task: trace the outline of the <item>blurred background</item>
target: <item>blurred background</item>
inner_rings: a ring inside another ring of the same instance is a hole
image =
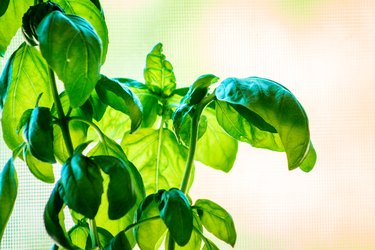
[[[299,170],[288,171],[285,154],[253,148],[241,143],[236,163],[231,172],[227,174],[197,164],[195,182],[190,193],[192,199],[205,198],[215,201],[231,213],[235,221],[238,236],[235,249],[375,249],[375,98],[375,2],[371,0],[191,0],[174,1],[170,0],[102,0],[109,32],[110,42],[106,63],[101,72],[111,77],[126,77],[143,81],[143,69],[146,55],[156,43],[163,42],[166,58],[172,63],[179,86],[188,86],[201,74],[212,73],[223,79],[233,76],[237,77],[258,76],[271,79],[282,84],[292,91],[305,108],[310,120],[311,137],[318,154],[318,161],[312,172],[306,173]],[[19,176],[19,193],[14,212],[7,227],[0,249],[50,249],[51,243],[41,222],[44,205],[53,186],[37,182],[24,165],[16,165]],[[10,155],[1,138],[0,147],[0,168],[5,164]],[[215,240],[222,250],[232,248]],[[2,69],[6,60],[0,58]]]

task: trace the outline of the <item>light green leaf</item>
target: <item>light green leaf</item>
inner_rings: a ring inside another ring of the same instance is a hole
[[[36,158],[30,153],[30,149],[28,147],[24,147],[23,152],[23,158],[31,173],[38,179],[44,182],[49,183],[54,183],[55,181],[54,173],[53,172],[53,168],[52,164],[44,162],[41,161]]]
[[[237,236],[233,220],[230,214],[223,208],[217,204],[209,200],[204,199],[200,199],[196,201],[195,206],[198,210],[198,213],[200,217],[201,221],[203,225],[207,230],[218,238],[224,241],[234,247],[236,240]]]
[[[0,202],[1,206],[0,213],[0,243],[2,237],[5,230],[6,225],[12,213],[15,202],[17,196],[18,182],[17,174],[13,162],[13,158],[10,158],[2,170],[0,174]]]
[[[134,231],[137,243],[141,250],[157,250],[161,244],[167,232],[167,228],[163,221],[160,218],[141,223],[135,227]],[[147,196],[144,200],[139,206],[135,217],[137,222],[139,222],[159,215],[158,202],[159,204],[158,194],[152,194]]]
[[[100,4],[98,0],[55,0],[54,2],[58,4],[63,8],[66,13],[80,16],[88,21],[92,25],[99,36],[102,44],[102,57],[101,64],[104,64],[108,48],[109,40],[108,35],[108,31],[104,16],[102,10],[101,12]]]
[[[28,46],[24,43],[23,43],[14,54],[14,59],[10,67],[12,67],[11,74],[12,80],[8,88],[8,92],[5,99],[1,123],[2,121],[3,136],[6,143],[11,150],[15,149],[19,145],[24,141],[21,135],[17,133],[17,126],[25,110],[34,108],[37,98],[42,92],[44,97],[40,99],[39,104],[40,106],[51,107],[53,102],[49,81],[47,64],[36,48]]]
[[[87,241],[91,241],[89,235],[90,237],[90,231],[89,227],[87,223],[80,222],[77,224],[69,230],[68,235],[73,244],[81,249],[86,249]]]
[[[0,16],[1,29],[0,30],[0,57],[3,57],[8,46],[11,40],[15,35],[17,31],[20,27],[22,23],[22,17],[24,13],[28,10],[29,6],[33,5],[34,0],[25,0],[23,1],[10,1],[7,10],[4,15]],[[2,0],[2,2],[6,2],[4,1]]]
[[[308,152],[310,144],[310,136],[307,116],[302,106],[291,92],[281,85],[273,81],[267,79],[255,77],[244,78],[246,79],[230,78],[223,81],[216,90],[216,95],[219,101],[218,109],[218,120],[221,126],[230,134],[237,139],[248,142],[255,147],[262,147],[279,151],[285,151],[287,155],[289,169],[294,169],[303,164]],[[232,120],[229,124],[224,122],[238,115],[242,116],[243,119]],[[231,108],[226,107],[222,102],[230,103]],[[312,169],[313,166],[306,166],[305,169]],[[244,126],[249,130],[244,133]],[[240,127],[239,131],[236,127]],[[266,140],[261,139],[266,138]]]
[[[238,144],[237,140],[228,135],[219,124],[216,119],[215,110],[208,107],[203,111],[203,115],[207,118],[207,129],[203,136],[198,140],[197,145],[197,149],[195,159],[212,168],[224,171],[225,172],[229,172],[232,168],[236,158],[238,148]]]
[[[182,179],[185,167],[185,163],[187,155],[187,151],[185,147],[179,145],[173,133],[167,129],[156,130],[148,128],[143,128],[132,134],[126,134],[122,140],[121,145],[129,159],[137,167],[143,178],[146,191],[146,194],[154,193],[160,189],[169,189],[173,187],[179,187]]]
[[[115,109],[120,111],[124,113],[130,117],[131,121],[131,132],[133,132],[141,125],[142,119],[142,106],[137,96],[133,94],[131,90],[125,85],[113,79],[102,76],[98,82],[95,88],[98,95],[101,101]]]
[[[146,67],[144,71],[144,77],[146,84],[150,91],[151,91],[157,95],[163,97],[168,97],[173,93],[176,88],[176,80],[171,63],[165,59],[165,55],[162,53],[162,49],[163,45],[159,42],[151,51],[147,56],[146,61]]]
[[[202,250],[220,250],[212,241],[206,238],[204,248],[203,246]]]
[[[72,15],[67,15],[58,11],[54,11],[45,17],[39,25],[37,30],[37,34],[39,39],[40,47],[42,54],[52,68],[63,82],[72,107],[79,107],[84,104],[91,94],[97,82],[100,78],[101,54],[102,51],[100,39],[92,26],[84,19],[78,16]]]

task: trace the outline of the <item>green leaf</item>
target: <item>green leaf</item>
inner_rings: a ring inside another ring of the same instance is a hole
[[[90,158],[101,168],[103,172],[109,175],[110,179],[107,192],[107,197],[109,205],[108,212],[108,217],[113,220],[119,219],[125,215],[134,205],[136,201],[135,191],[133,185],[129,171],[127,166],[131,162],[126,162],[113,156],[95,156]]]
[[[97,121],[99,121],[102,119],[107,108],[107,105],[102,102],[95,91],[93,91],[89,99],[89,102],[91,106],[93,115],[92,114],[93,118]]]
[[[176,88],[176,80],[171,63],[165,59],[165,55],[162,53],[162,49],[163,45],[159,42],[151,51],[147,56],[146,61],[146,67],[144,71],[144,77],[146,84],[150,91],[151,91],[157,95],[163,97],[168,97],[173,93]]]
[[[219,250],[219,248],[210,240],[206,238],[204,248],[203,246],[202,250]]]
[[[30,119],[33,109],[28,109],[26,110],[25,110],[21,117],[21,118],[16,129],[16,133],[19,133],[22,128],[27,124]]]
[[[139,223],[139,225],[135,227],[134,231],[137,243],[141,250],[153,250],[158,249],[164,239],[167,232],[167,228],[162,219],[154,219],[152,220],[148,220],[147,222]],[[135,217],[136,221],[134,222],[138,222],[161,215],[158,208],[159,198],[158,194],[152,194],[147,196],[144,200],[139,206]]]
[[[20,27],[22,23],[22,17],[24,13],[28,10],[29,6],[33,5],[34,1],[32,0],[26,0],[22,1],[10,1],[7,9],[4,15],[0,15],[0,22],[2,27],[7,27],[0,29],[0,56],[3,57],[8,46],[11,40],[15,35],[17,31]],[[8,0],[1,0],[1,2],[5,2]]]
[[[146,191],[146,194],[154,193],[160,189],[168,189],[179,186],[184,174],[187,152],[186,148],[179,144],[171,131],[167,129],[156,130],[148,128],[143,128],[132,134],[126,134],[122,140],[121,145],[129,159],[137,167],[143,178]]]
[[[75,154],[66,162],[65,162],[62,168],[61,179],[62,189],[59,190],[61,196],[66,204],[72,209],[80,213],[88,218],[93,219],[97,213],[101,202],[101,198],[103,191],[103,184],[102,186],[103,179],[97,165],[89,158],[79,154]]]
[[[58,245],[63,247],[67,249],[77,249],[72,243],[68,237],[65,230],[64,222],[64,218],[63,207],[64,203],[60,195],[59,189],[63,189],[60,180],[55,186],[46,205],[44,212],[44,222],[46,230],[49,235]]]
[[[91,94],[97,82],[100,78],[101,54],[101,42],[93,27],[84,19],[78,16],[72,15],[67,15],[58,11],[55,11],[46,16],[39,25],[37,30],[37,34],[39,39],[41,53],[58,76],[63,82],[72,107],[79,107],[84,104]]]
[[[115,109],[120,111],[129,116],[131,120],[131,132],[133,132],[141,125],[142,119],[142,106],[138,98],[126,86],[115,80],[103,76],[98,82],[96,86],[96,91],[101,101]]]
[[[49,183],[54,183],[55,181],[54,173],[53,172],[53,168],[52,164],[44,162],[41,161],[36,158],[30,153],[30,149],[28,147],[24,147],[23,152],[23,158],[31,173],[38,179],[44,182]]]
[[[3,16],[6,12],[8,8],[10,0],[3,0],[1,1],[0,2],[0,17]]]
[[[189,241],[192,233],[193,227],[193,216],[189,201],[183,192],[175,188],[173,188],[168,191],[163,192],[160,199],[159,204],[160,215],[162,219],[168,228],[170,233],[172,237],[178,245],[182,246],[186,245]]]
[[[114,156],[125,161],[128,161],[128,159],[120,145],[116,142],[110,138],[103,134],[102,137],[102,141],[98,142],[98,144],[90,151],[89,155],[107,155]]]
[[[17,196],[18,182],[17,174],[13,162],[13,158],[10,158],[2,170],[0,174],[0,202],[1,206],[0,213],[0,243],[2,237],[5,230],[6,225],[12,213],[15,202]]]
[[[210,167],[227,172],[231,170],[234,164],[236,158],[238,147],[238,142],[233,138],[227,134],[219,124],[216,119],[215,110],[208,107],[203,111],[203,115],[207,118],[207,130],[197,142],[197,149],[195,159]]]
[[[69,122],[69,128],[70,134],[72,141],[74,149],[79,145],[86,142],[87,137],[88,125],[80,121],[73,120]],[[70,156],[65,144],[61,129],[59,125],[55,124],[53,132],[54,132],[54,149],[55,155],[61,162],[65,162]],[[86,120],[92,120],[89,114],[85,113],[83,109],[79,108],[71,109],[69,99],[65,91],[60,96],[60,100],[65,114],[70,111],[70,116],[80,117]],[[51,111],[53,116],[57,116],[57,111],[54,105]]]
[[[0,113],[2,111],[9,87],[12,80],[12,65],[14,61],[15,56],[17,51],[15,51],[10,57],[6,63],[5,67],[3,69],[2,73],[0,77]]]
[[[101,227],[97,227],[97,230],[99,238],[99,242],[101,246],[105,246],[114,238],[112,234],[108,231],[105,229]],[[86,249],[91,249],[95,248],[92,246],[92,241],[90,237],[88,237],[86,243]]]
[[[105,246],[104,250],[130,250],[132,249],[131,245],[128,240],[125,233],[124,232],[120,232],[119,234],[110,241],[108,245]]]
[[[200,217],[201,221],[203,225],[207,230],[218,238],[229,244],[234,247],[236,240],[237,236],[233,220],[230,214],[223,208],[217,204],[209,200],[204,199],[200,199],[196,201],[195,206],[198,209],[198,213]]]
[[[194,105],[200,103],[200,102],[207,94],[210,86],[215,83],[220,79],[214,75],[210,74],[206,74],[199,77],[190,87],[188,92],[184,97],[181,102],[181,103],[185,103],[189,105]]]
[[[40,161],[48,163],[55,163],[54,150],[53,146],[54,142],[53,133],[52,118],[51,113],[49,108],[43,107],[35,107],[31,113],[29,120],[24,128],[24,136],[31,154]]]
[[[40,99],[39,104],[40,106],[51,107],[53,102],[52,94],[49,81],[47,64],[41,55],[35,47],[31,47],[23,43],[14,54],[14,58],[9,67],[11,67],[11,81],[7,82],[9,83],[2,115],[2,128],[4,140],[10,149],[14,149],[24,141],[21,135],[17,133],[17,127],[25,110],[30,109],[35,107],[35,102],[40,94],[43,93],[43,98]]]
[[[267,79],[255,77],[244,78],[246,79],[229,78],[223,81],[216,90],[216,95],[218,100],[222,101],[218,106],[219,113],[217,114],[220,125],[231,135],[237,139],[247,142],[256,147],[262,147],[279,151],[285,151],[288,159],[288,165],[289,169],[294,169],[302,165],[310,147],[310,136],[307,116],[302,106],[291,92],[281,85],[273,81]],[[233,120],[233,118],[239,115],[244,119]],[[228,103],[231,108],[222,104],[222,102]],[[306,166],[305,169],[310,169],[314,166]],[[224,124],[228,120],[232,120],[230,123]],[[278,133],[273,133],[272,128]],[[248,130],[244,134],[244,130]],[[247,112],[250,111],[251,115]]]
[[[69,230],[68,235],[73,244],[81,249],[86,249],[87,241],[91,242],[90,234],[90,230],[88,224],[83,222],[80,222],[77,224]]]
[[[54,0],[58,4],[63,8],[66,13],[75,15],[80,16],[88,21],[92,25],[99,36],[101,41],[102,47],[102,57],[101,64],[104,64],[106,57],[109,42],[107,25],[106,24],[103,12],[101,11],[100,4],[98,0],[79,0],[81,1],[73,0]]]

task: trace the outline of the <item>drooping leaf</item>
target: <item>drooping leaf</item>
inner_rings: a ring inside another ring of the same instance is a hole
[[[88,100],[92,110],[92,116],[96,121],[100,121],[102,119],[107,108],[107,105],[101,101],[96,92],[97,91],[93,91],[89,99],[90,100]]]
[[[160,216],[168,228],[171,236],[178,245],[182,246],[186,245],[189,241],[192,233],[193,227],[193,216],[189,201],[183,192],[175,188],[169,190],[162,193],[159,203]]]
[[[217,204],[209,200],[204,199],[200,199],[196,201],[195,206],[198,209],[198,213],[200,217],[201,221],[203,225],[207,230],[218,238],[229,244],[234,247],[236,240],[237,236],[233,220],[230,214],[223,208]]]
[[[5,99],[7,95],[8,89],[12,80],[12,72],[13,68],[12,66],[16,53],[19,50],[16,50],[10,57],[6,63],[5,67],[3,69],[2,73],[0,77],[0,112],[1,114],[4,105]]]
[[[102,57],[101,64],[104,64],[106,57],[109,42],[107,25],[106,24],[103,11],[100,8],[99,10],[100,4],[98,0],[79,0],[81,1],[73,0],[55,0],[54,2],[58,3],[62,7],[66,13],[71,14],[77,15],[82,17],[85,19],[92,25],[99,36],[102,44]]]
[[[203,250],[220,250],[212,241],[206,238],[205,243],[202,249]]]
[[[55,163],[54,150],[53,146],[54,144],[53,132],[52,119],[51,113],[49,108],[43,107],[35,107],[31,113],[29,121],[26,124],[24,128],[24,136],[26,139],[27,145],[32,155],[39,160],[43,162],[50,163]]]
[[[165,128],[160,130],[156,130],[148,128],[143,128],[132,134],[126,134],[122,140],[121,145],[129,159],[137,167],[143,178],[146,191],[146,194],[154,193],[160,189],[168,189],[179,186],[183,176],[187,154],[186,148],[180,145],[171,131]]]
[[[46,16],[39,25],[37,30],[37,34],[39,39],[41,53],[58,76],[63,81],[65,89],[70,101],[71,106],[75,108],[83,105],[90,96],[97,82],[100,78],[101,55],[102,51],[100,39],[92,26],[86,20],[81,17],[73,15],[69,15],[55,11]]]
[[[6,12],[8,8],[10,0],[3,0],[1,1],[0,2],[0,17],[3,16]]]
[[[20,27],[22,22],[22,17],[29,7],[34,4],[34,0],[26,0],[24,1],[10,1],[7,7],[7,9],[4,15],[0,15],[0,21],[1,25],[0,34],[0,57],[3,57],[8,46],[11,40],[15,35],[17,31]],[[2,4],[3,4],[7,1],[1,0]]]
[[[167,231],[167,228],[162,219],[154,219],[146,222],[141,223],[135,227],[134,232],[136,240],[140,249],[145,250],[153,250],[158,249],[166,235]],[[139,206],[136,213],[135,221],[138,222],[161,215],[158,208],[159,198],[158,194],[151,194],[145,198]]]
[[[165,55],[162,53],[162,49],[163,45],[160,43],[154,46],[150,53],[147,55],[146,62],[146,66],[144,70],[144,77],[146,84],[150,91],[151,91],[157,95],[163,97],[167,97],[171,95],[176,88],[176,80],[171,63],[165,59]]]
[[[68,231],[68,235],[70,239],[73,244],[81,249],[86,249],[87,241],[91,242],[90,234],[90,230],[88,224],[89,223],[80,222],[77,224]]]
[[[125,233],[124,232],[120,232],[119,234],[110,241],[108,245],[105,246],[104,250],[130,250],[132,249],[131,245],[128,240]]]
[[[211,108],[207,108],[203,111],[203,115],[207,118],[207,130],[197,142],[197,149],[195,159],[212,168],[224,171],[225,172],[229,172],[232,168],[236,158],[238,148],[238,144],[237,140],[228,135],[219,124],[216,119],[215,110]]]
[[[103,184],[102,186],[103,179],[98,167],[91,159],[80,154],[75,154],[65,162],[62,168],[61,179],[62,189],[59,190],[61,196],[66,204],[72,209],[80,213],[88,218],[93,219],[97,213],[101,202],[101,198],[103,191]]]
[[[294,169],[302,165],[308,153],[310,142],[310,136],[307,116],[302,106],[291,92],[281,85],[273,81],[267,79],[255,77],[250,77],[245,79],[229,78],[223,81],[216,90],[217,99],[221,101],[218,106],[218,120],[221,126],[231,135],[237,139],[247,142],[256,147],[262,147],[279,151],[285,151],[288,159],[288,165],[289,169]],[[225,122],[238,115],[243,117],[225,124]],[[222,102],[228,103],[231,107],[226,106]],[[306,169],[312,169],[313,165],[305,168]],[[277,133],[270,131],[273,127]],[[247,111],[251,111],[251,116]]]
[[[190,105],[194,105],[199,103],[207,94],[210,86],[215,83],[220,79],[214,75],[210,74],[200,76],[189,88],[188,92],[184,97],[181,102]]]
[[[49,81],[47,64],[39,52],[35,47],[31,47],[23,43],[14,54],[14,59],[10,65],[11,69],[11,80],[9,84],[2,115],[2,125],[4,140],[10,149],[12,150],[22,143],[23,139],[21,134],[17,134],[17,127],[25,110],[30,109],[35,107],[35,102],[40,94],[43,93],[43,98],[40,99],[39,104],[40,106],[51,107],[53,102]]]
[[[59,245],[67,249],[77,249],[72,243],[68,237],[65,230],[63,209],[64,203],[62,198],[61,198],[59,189],[63,188],[59,180],[55,186],[46,205],[44,212],[44,222],[46,230],[50,237]]]
[[[36,158],[30,153],[30,149],[28,147],[24,147],[23,152],[23,158],[31,173],[38,179],[44,182],[49,183],[54,183],[55,179],[53,171],[53,167],[51,163],[42,162]]]
[[[87,141],[87,137],[88,125],[80,121],[73,120],[69,122],[69,130],[74,149],[79,145]],[[65,144],[65,143],[61,129],[59,125],[55,124],[53,132],[54,132],[54,151],[55,155],[61,162],[65,162],[70,156]],[[69,99],[65,91],[60,94],[60,99],[65,115],[70,111],[70,116],[79,117],[90,121],[91,119],[90,115],[85,112],[80,108],[75,108],[70,110],[70,104]],[[51,111],[53,116],[57,117],[58,115],[54,105]]]
[[[109,205],[108,210],[108,217],[113,220],[119,219],[125,215],[134,205],[136,201],[136,197],[135,192],[127,164],[131,164],[130,162],[126,162],[116,157],[110,156],[96,156],[91,158],[102,170],[105,173],[109,175],[110,179],[107,192],[107,197]]]
[[[114,238],[112,234],[110,232],[105,229],[101,227],[97,227],[97,230],[99,238],[99,242],[101,246],[105,246],[109,244],[110,241]],[[88,237],[86,243],[86,249],[91,249],[95,248],[92,246],[92,241],[90,237]]]
[[[0,213],[0,243],[2,237],[5,230],[6,225],[12,213],[15,202],[17,195],[18,185],[18,181],[17,174],[13,162],[13,158],[10,158],[2,170],[0,174],[0,202],[1,206]]]
[[[115,109],[120,111],[129,116],[131,120],[131,132],[133,132],[141,125],[142,119],[142,106],[138,98],[133,94],[131,90],[124,85],[117,81],[106,77],[102,76],[98,82],[95,88],[98,95],[101,101]]]
[[[26,110],[25,110],[21,117],[21,118],[16,129],[16,133],[19,133],[22,128],[27,124],[30,119],[33,109],[28,109]]]

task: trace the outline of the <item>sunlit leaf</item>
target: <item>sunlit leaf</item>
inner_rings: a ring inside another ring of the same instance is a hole
[[[17,174],[13,162],[13,158],[10,158],[2,170],[0,174],[0,202],[1,206],[0,213],[0,243],[7,223],[12,213],[15,202],[17,195],[18,185],[18,181]]]
[[[11,68],[11,76],[12,80],[9,84],[2,115],[2,128],[4,140],[10,149],[12,150],[22,143],[23,139],[21,134],[17,134],[17,127],[24,111],[35,107],[36,100],[41,93],[43,93],[43,97],[39,100],[39,106],[51,107],[53,102],[48,75],[48,68],[46,62],[36,48],[28,46],[24,43],[23,43],[14,54],[14,58],[10,66]]]
[[[63,83],[72,107],[78,107],[84,104],[89,97],[100,77],[99,73],[101,64],[101,41],[94,29],[86,20],[81,17],[73,15],[67,15],[58,11],[54,11],[45,17],[39,25],[37,31],[40,45],[40,49],[44,57]]]
[[[38,179],[44,182],[49,183],[54,183],[55,179],[52,164],[44,162],[41,161],[36,158],[30,153],[30,149],[28,147],[24,147],[23,154],[23,158],[31,173]]]
[[[89,227],[87,223],[79,222],[79,223],[69,230],[68,235],[73,244],[81,249],[86,249],[87,241],[91,239],[89,236],[90,236],[90,231]]]
[[[104,250],[131,250],[132,248],[124,232],[121,232],[113,238],[109,243],[109,244],[105,246]]]
[[[187,154],[186,148],[180,145],[177,141],[174,135],[170,130],[166,129],[157,130],[143,128],[145,129],[139,129],[135,134],[126,134],[122,140],[121,145],[129,159],[137,167],[143,178],[146,191],[146,194],[154,193],[160,189],[169,189],[173,187],[179,187],[183,176]]]
[[[221,101],[218,105],[218,120],[221,126],[231,135],[239,140],[245,141],[256,147],[262,147],[279,151],[285,151],[288,159],[288,165],[289,169],[294,169],[302,165],[310,147],[310,136],[307,116],[303,108],[294,95],[287,89],[281,85],[273,81],[267,79],[255,77],[244,78],[246,79],[230,78],[223,81],[216,90],[217,99]],[[305,169],[312,169],[313,165],[303,167]],[[229,107],[222,102],[225,102],[231,106]],[[313,161],[309,161],[314,165]]]
[[[154,93],[159,96],[166,97],[170,96],[176,88],[176,80],[171,63],[165,59],[165,55],[162,53],[162,49],[163,45],[159,42],[151,51],[147,56],[146,61],[146,66],[144,72],[144,77],[147,87]]]
[[[236,240],[237,236],[233,220],[230,214],[223,208],[217,204],[209,200],[204,199],[200,199],[196,201],[195,206],[198,210],[198,213],[200,217],[201,221],[203,225],[207,230],[218,238],[224,241],[234,247]]]

